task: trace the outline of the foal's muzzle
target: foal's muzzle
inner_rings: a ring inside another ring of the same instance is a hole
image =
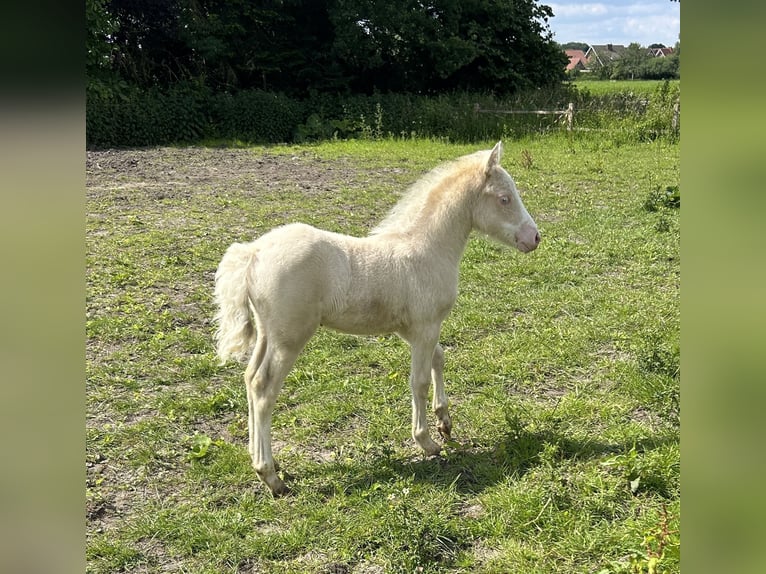
[[[541,241],[541,237],[539,231],[534,223],[524,223],[515,234],[516,245],[519,250],[525,253],[535,250]]]

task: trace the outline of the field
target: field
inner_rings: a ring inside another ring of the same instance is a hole
[[[665,189],[679,184],[679,145],[662,141],[618,145],[591,135],[552,135],[507,143],[503,163],[522,190],[524,202],[541,229],[543,243],[527,256],[474,235],[461,266],[461,292],[441,337],[446,353],[445,379],[454,424],[453,439],[440,459],[424,459],[411,440],[407,347],[394,336],[356,337],[320,330],[289,375],[274,412],[274,447],[294,494],[275,500],[254,476],[247,453],[247,410],[241,365],[218,366],[212,343],[212,282],[217,264],[230,242],[248,240],[281,223],[301,221],[348,234],[363,234],[382,218],[408,184],[439,163],[493,144],[461,145],[426,140],[338,141],[305,146],[177,148],[89,151],[86,164],[87,336],[87,572],[301,573],[476,572],[569,573],[678,572],[680,568],[680,312],[680,211],[666,201]]]
[[[594,96],[623,93],[645,94],[650,95],[660,86],[665,82],[661,80],[605,80],[579,79],[571,83],[578,88],[587,90]],[[669,80],[668,82],[671,87],[675,87],[680,86],[680,80]]]

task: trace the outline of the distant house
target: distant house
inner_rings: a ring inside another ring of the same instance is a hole
[[[625,45],[611,44],[607,44],[603,45],[590,45],[587,51],[584,53],[589,67],[594,67],[598,66],[603,67],[620,58],[622,54],[626,49]]]
[[[670,47],[665,47],[661,48],[650,48],[649,51],[650,55],[654,57],[666,57],[672,55],[674,52],[674,48]]]
[[[569,62],[565,69],[567,72],[576,70],[583,71],[587,69],[588,63],[584,50],[565,50],[565,53],[569,59]]]

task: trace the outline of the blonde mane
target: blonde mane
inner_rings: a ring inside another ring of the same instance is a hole
[[[424,213],[430,217],[438,217],[444,214],[438,208],[449,202],[449,197],[468,189],[475,189],[484,173],[483,168],[490,152],[482,150],[439,165],[433,169],[409,187],[383,220],[371,230],[370,235],[379,235],[392,232],[402,233],[422,223]]]

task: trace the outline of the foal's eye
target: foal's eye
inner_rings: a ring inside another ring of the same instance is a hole
[[[510,197],[507,195],[500,195],[499,197],[499,201],[501,205],[505,206],[509,204],[510,202]]]

